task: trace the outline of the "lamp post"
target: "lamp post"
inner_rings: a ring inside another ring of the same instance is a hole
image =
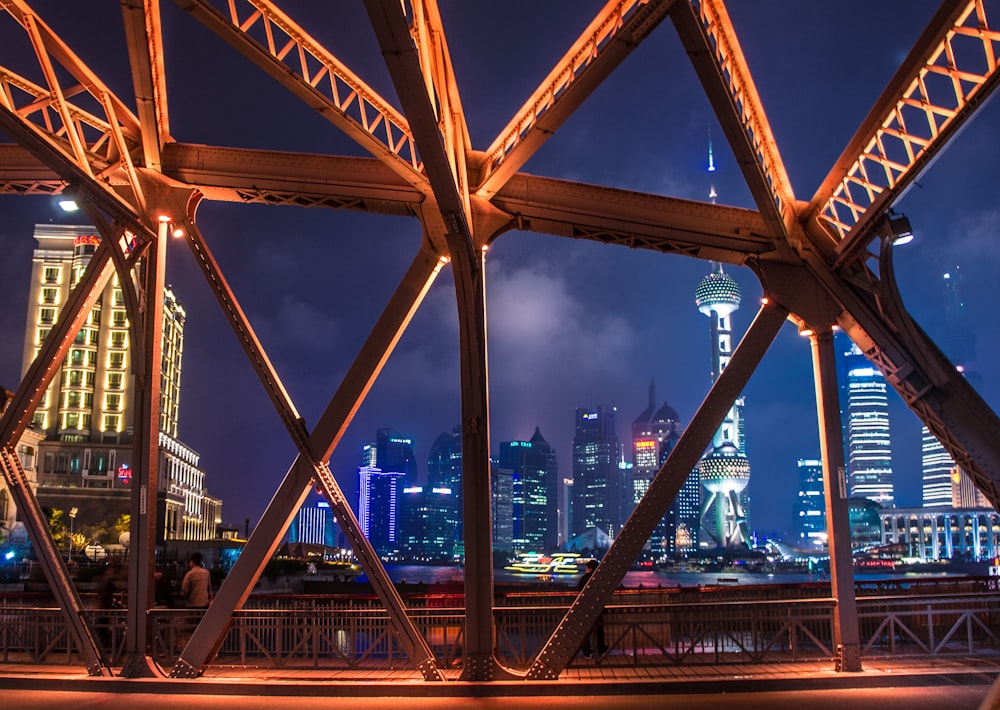
[[[70,534],[68,540],[68,555],[67,562],[71,561],[72,548],[73,542],[73,530],[75,518],[78,513],[78,507],[71,507],[69,512],[70,524]]]

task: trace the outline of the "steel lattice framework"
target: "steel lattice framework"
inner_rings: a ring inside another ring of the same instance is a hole
[[[1000,37],[982,0],[945,0],[811,200],[797,200],[724,3],[719,0],[610,0],[485,150],[473,149],[436,0],[364,0],[401,107],[387,102],[271,0],[175,0],[184,10],[368,152],[371,158],[279,153],[179,143],[171,137],[159,0],[121,0],[135,97],[117,97],[24,0],[0,0],[0,8],[28,35],[44,85],[9,70],[0,50],[0,129],[15,142],[0,144],[0,192],[30,195],[72,192],[105,239],[0,420],[0,465],[91,674],[109,674],[80,612],[82,608],[13,449],[103,284],[116,272],[124,288],[140,374],[129,587],[129,661],[122,674],[136,676],[160,672],[146,656],[155,524],[140,492],[156,489],[160,332],[165,240],[173,229],[183,234],[298,452],[242,554],[170,675],[196,676],[218,647],[232,613],[242,605],[312,484],[322,488],[388,612],[406,653],[429,681],[445,677],[366,539],[326,462],[436,276],[449,263],[459,311],[467,607],[462,678],[479,681],[515,676],[493,656],[488,386],[484,273],[486,246],[513,228],[750,266],[762,281],[765,302],[736,352],[595,574],[528,671],[528,680],[559,676],[701,455],[787,317],[812,331],[829,515],[844,669],[858,668],[856,619],[851,592],[845,506],[835,493],[840,447],[830,329],[836,324],[849,334],[996,507],[1000,507],[1000,420],[903,309],[893,278],[885,213],[997,86]],[[197,205],[204,200],[313,206],[408,215],[421,221],[423,245],[313,430],[307,430],[196,223]],[[518,170],[620,64],[668,17],[679,35],[743,172],[758,210],[740,209],[523,174]],[[869,244],[881,238],[878,274],[869,268]]]

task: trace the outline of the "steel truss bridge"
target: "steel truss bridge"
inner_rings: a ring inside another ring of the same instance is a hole
[[[13,448],[95,300],[115,273],[124,286],[137,384],[132,521],[123,675],[135,677],[161,672],[152,659],[151,590],[156,522],[143,495],[158,488],[157,445],[165,242],[172,235],[185,239],[298,452],[239,559],[169,673],[174,677],[196,676],[219,652],[228,629],[309,489],[321,487],[370,579],[407,662],[429,681],[447,680],[427,638],[388,578],[327,465],[331,454],[440,270],[450,264],[459,318],[466,577],[461,678],[473,681],[555,679],[563,672],[746,383],[787,318],[811,338],[829,523],[838,669],[861,669],[862,641],[853,586],[846,502],[838,493],[844,468],[831,329],[843,328],[993,504],[1000,509],[1000,420],[904,309],[893,277],[891,206],[991,95],[998,82],[997,10],[981,0],[945,0],[814,194],[795,196],[733,25],[722,0],[609,0],[488,146],[472,146],[439,6],[435,0],[367,0],[363,2],[400,106],[390,103],[309,34],[310,16],[292,17],[271,0],[176,0],[176,4],[282,86],[370,154],[370,158],[293,154],[182,143],[172,136],[161,1],[120,0],[134,95],[117,95],[81,55],[88,38],[61,37],[26,0],[0,0],[0,9],[30,40],[32,71],[20,75],[0,49],[0,130],[13,142],[0,144],[0,192],[32,195],[72,194],[102,236],[102,243],[0,419],[0,465],[75,644],[91,675],[111,672]],[[524,667],[514,668],[497,655],[491,548],[488,385],[484,269],[488,245],[513,229],[748,266],[760,278],[764,302],[736,351],[592,578]],[[327,207],[412,216],[424,235],[413,261],[315,426],[307,430],[216,260],[195,216],[203,200]],[[740,209],[525,174],[520,168],[642,42],[669,31],[660,23],[674,26],[734,154],[758,209]]]

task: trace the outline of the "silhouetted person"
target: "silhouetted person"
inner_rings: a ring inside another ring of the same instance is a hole
[[[201,553],[196,552],[191,555],[189,562],[189,569],[182,580],[181,595],[186,601],[188,608],[207,608],[212,595],[210,573],[202,565],[203,558]]]
[[[585,657],[589,658],[593,656],[593,647],[591,643],[591,636],[595,637],[598,654],[600,656],[606,653],[607,649],[602,618],[603,613],[599,616],[594,626],[586,635],[582,644],[581,649]],[[592,559],[587,562],[586,567],[586,571],[578,582],[577,590],[582,591],[585,586],[598,565],[597,561]]]

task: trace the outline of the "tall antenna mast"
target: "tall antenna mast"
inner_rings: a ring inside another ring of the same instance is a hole
[[[714,173],[716,169],[714,162],[712,147],[710,125],[708,131],[708,161],[707,170],[710,176],[710,184],[709,197],[713,205],[716,203],[717,193],[714,184]]]

